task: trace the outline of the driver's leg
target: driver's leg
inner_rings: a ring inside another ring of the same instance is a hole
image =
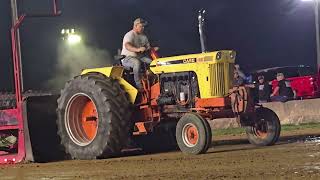
[[[152,59],[148,57],[144,56],[145,57],[141,57],[140,60],[145,63],[150,64],[152,61]]]
[[[133,57],[126,57],[126,58],[122,60],[122,62],[123,66],[128,67],[129,67],[133,68],[134,78],[134,79],[136,86],[138,89],[142,89],[142,87],[140,75],[140,71],[141,63],[137,58]]]

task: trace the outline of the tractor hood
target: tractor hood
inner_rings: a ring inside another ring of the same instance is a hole
[[[177,56],[161,58],[154,60],[150,65],[150,69],[156,74],[164,73],[168,72],[168,73],[172,72],[181,71],[195,71],[192,69],[196,69],[198,65],[222,63],[231,63],[233,64],[235,62],[236,52],[231,50],[220,50],[222,51],[217,51],[205,53],[194,54]]]

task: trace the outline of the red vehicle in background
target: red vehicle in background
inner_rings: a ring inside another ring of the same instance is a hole
[[[279,73],[283,73],[286,79],[291,81],[291,83],[292,89],[296,91],[296,97],[299,98],[315,98],[320,97],[320,85],[319,72],[317,72],[309,66],[299,65],[301,66],[293,66],[275,67],[264,69],[257,70],[252,73],[252,78],[253,82],[257,82],[257,77],[262,74],[265,78],[265,80],[271,82],[273,90],[276,87],[278,83],[276,79],[276,74]]]

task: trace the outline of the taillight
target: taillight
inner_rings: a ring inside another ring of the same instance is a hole
[[[318,86],[317,82],[318,80],[318,78],[312,77],[310,77],[309,80],[311,85],[316,86]]]

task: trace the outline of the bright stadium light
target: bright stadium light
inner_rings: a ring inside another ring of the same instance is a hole
[[[73,44],[77,44],[81,42],[81,36],[76,34],[70,34],[67,36],[67,40],[68,44],[73,45]]]
[[[70,45],[72,45],[79,44],[82,40],[81,36],[75,32],[75,29],[62,29],[61,31],[62,39],[68,43]]]

